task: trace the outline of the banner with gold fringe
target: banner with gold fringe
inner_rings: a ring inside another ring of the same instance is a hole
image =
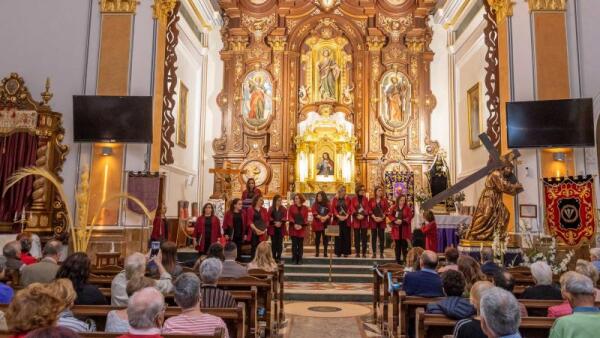
[[[595,217],[594,186],[593,177],[589,174],[588,176],[548,178],[543,178],[545,212],[545,224],[550,234],[569,246],[577,246],[584,243],[590,242],[594,236],[596,225]]]

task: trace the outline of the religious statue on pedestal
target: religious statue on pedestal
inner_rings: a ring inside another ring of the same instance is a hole
[[[337,80],[340,74],[340,69],[339,67],[331,55],[331,51],[328,49],[324,49],[322,52],[322,57],[318,64],[320,81],[319,90],[320,96],[323,101],[335,101],[336,99]]]
[[[508,156],[504,156],[502,160],[504,164],[501,168],[495,169],[487,176],[484,190],[481,195],[470,226],[466,233],[464,239],[468,240],[485,241],[493,241],[495,233],[499,233],[502,242],[506,236],[509,219],[509,212],[502,200],[503,193],[515,195],[524,189],[521,184],[517,181],[513,171],[514,166],[512,162],[514,155],[510,152]]]

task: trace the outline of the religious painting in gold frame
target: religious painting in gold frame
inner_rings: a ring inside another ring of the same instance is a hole
[[[179,96],[177,121],[176,136],[177,144],[182,147],[185,148],[187,144],[187,131],[188,95],[189,91],[182,81],[180,83]]]
[[[402,72],[388,71],[382,77],[380,88],[380,105],[379,110],[380,114],[380,118],[384,126],[390,129],[402,128],[407,124],[410,119],[412,112],[411,100],[412,98],[412,88],[411,83],[407,76]]]
[[[478,82],[467,91],[467,114],[469,145],[470,149],[475,149],[481,146],[481,142],[478,136],[482,133],[483,129],[482,106],[480,91],[480,86]]]

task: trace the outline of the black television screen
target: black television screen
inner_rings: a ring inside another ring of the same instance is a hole
[[[73,95],[74,142],[107,142],[130,143],[152,143],[152,96],[85,96]]]
[[[508,133],[507,142],[509,148],[554,147],[594,147],[594,139],[593,104],[592,99],[584,99],[548,100],[543,101],[507,102],[507,129]]]

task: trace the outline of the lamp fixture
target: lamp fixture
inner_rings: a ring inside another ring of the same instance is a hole
[[[553,153],[553,157],[554,161],[563,162],[565,162],[566,158],[566,153],[562,152],[555,152],[557,153]]]
[[[102,147],[101,151],[101,155],[104,156],[111,156],[113,153],[113,151],[111,147]]]

